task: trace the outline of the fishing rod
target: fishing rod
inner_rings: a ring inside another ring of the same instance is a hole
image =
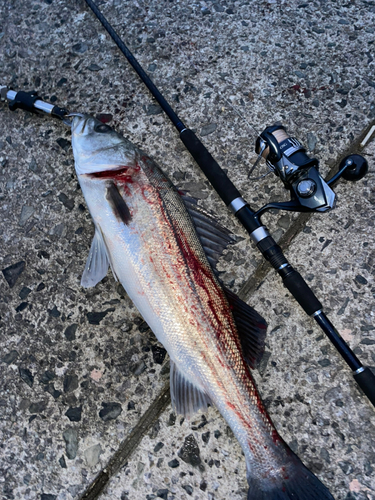
[[[285,286],[308,315],[313,317],[349,366],[357,383],[375,407],[375,376],[369,368],[363,365],[340,335],[323,311],[323,306],[300,274],[289,263],[261,220],[261,216],[270,209],[278,209],[301,212],[323,212],[333,207],[335,202],[335,194],[330,186],[342,176],[348,180],[359,180],[366,174],[368,167],[366,160],[361,155],[350,155],[341,162],[338,173],[328,181],[324,181],[318,170],[319,161],[308,157],[305,150],[298,140],[289,136],[285,128],[280,125],[266,128],[258,137],[256,144],[257,162],[263,157],[271,171],[283,181],[284,185],[290,192],[291,198],[290,202],[269,203],[257,211],[253,211],[226,174],[192,130],[187,128],[166,100],[92,0],[85,0],[172,122],[180,134],[180,138],[221,198],[242,224],[261,253],[280,275]],[[35,92],[16,92],[0,86],[1,99],[10,101],[9,108],[13,110],[20,108],[30,111],[44,112],[61,119],[68,124],[68,110],[41,101]]]
[[[113,28],[92,0],[85,0],[88,5],[176,128],[183,143],[225,204],[234,214],[242,224],[264,257],[271,264],[281,277],[285,286],[308,315],[313,317],[349,366],[356,381],[371,402],[375,407],[375,376],[369,367],[364,367],[323,311],[323,306],[300,274],[290,264],[277,244],[261,221],[261,216],[270,209],[279,209],[302,212],[326,211],[334,206],[335,195],[330,186],[342,176],[348,180],[359,180],[366,174],[368,167],[366,160],[359,155],[350,155],[341,162],[338,173],[326,183],[318,173],[318,160],[309,158],[299,141],[288,136],[284,127],[280,126],[268,127],[258,137],[256,147],[258,161],[262,155],[266,160],[268,167],[281,179],[291,195],[291,201],[280,203],[269,203],[256,212],[251,209],[238,190],[193,131],[187,128],[166,100]]]

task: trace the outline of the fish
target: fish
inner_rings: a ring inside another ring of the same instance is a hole
[[[152,159],[108,125],[87,114],[74,114],[71,125],[72,143],[76,174],[95,227],[95,232],[81,281],[83,287],[93,287],[105,277],[110,266],[114,278],[121,283],[141,315],[169,354],[171,400],[174,411],[188,417],[212,404],[216,407],[228,424],[241,445],[246,461],[249,500],[334,500],[329,491],[292,451],[277,432],[262,402],[251,373],[263,354],[267,323],[258,313],[220,283],[215,267],[218,257],[233,240],[229,232],[216,222],[213,216],[198,205],[196,201],[178,190]]]

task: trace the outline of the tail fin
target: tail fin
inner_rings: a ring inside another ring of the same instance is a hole
[[[264,480],[260,481],[254,478],[248,477],[249,487],[247,500],[334,500],[333,496],[314,474],[307,469],[296,456],[296,460],[288,468],[289,476],[284,478],[280,477],[278,482],[274,477],[268,481]]]

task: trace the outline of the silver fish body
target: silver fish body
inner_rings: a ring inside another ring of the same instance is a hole
[[[232,429],[245,454],[249,487],[248,499],[332,500],[330,493],[312,473],[308,471],[278,435],[262,404],[248,366],[258,357],[266,327],[259,316],[221,286],[212,269],[185,204],[178,191],[152,160],[108,126],[87,115],[74,117],[72,125],[72,142],[77,175],[87,204],[95,225],[95,235],[82,280],[83,287],[93,286],[105,276],[110,265],[116,279],[120,281],[144,319],[167,350],[171,359],[171,394],[173,406],[177,412],[189,415],[210,403],[215,405]],[[239,309],[241,327],[237,327],[232,307]]]

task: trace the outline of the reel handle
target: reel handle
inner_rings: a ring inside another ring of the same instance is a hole
[[[339,171],[329,180],[327,182],[328,185],[332,185],[341,177],[349,181],[357,181],[363,178],[367,174],[368,170],[368,163],[366,159],[362,156],[357,154],[353,154],[344,158],[341,162],[339,166]]]

